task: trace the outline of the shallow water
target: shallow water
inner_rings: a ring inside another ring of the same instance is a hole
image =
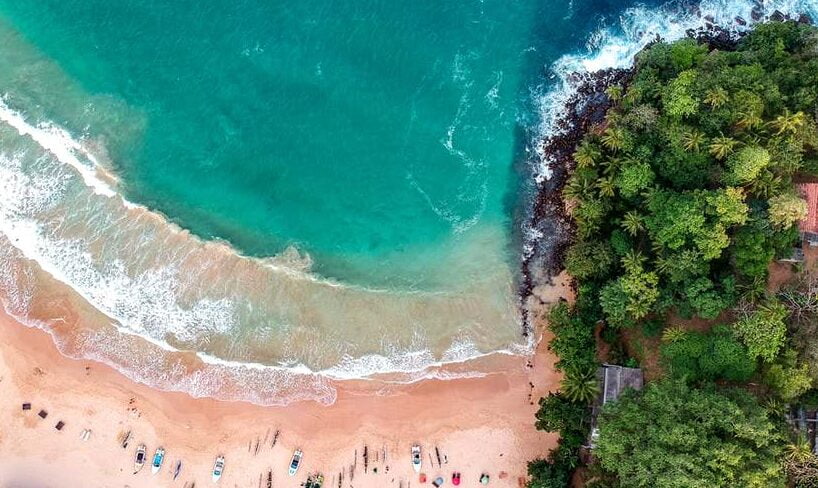
[[[516,222],[522,179],[545,176],[548,155],[536,155],[536,135],[550,131],[560,103],[569,93],[568,71],[627,65],[638,48],[657,34],[675,38],[704,21],[675,4],[663,9],[620,1],[497,0],[441,2],[217,2],[0,2],[0,242],[5,305],[18,316],[49,307],[60,286],[70,289],[73,301],[95,311],[95,326],[70,339],[72,354],[101,359],[151,385],[273,404],[281,390],[260,385],[319,375],[340,378],[407,372],[419,379],[430,366],[496,353],[524,353],[530,345],[520,335],[515,284],[523,232]],[[737,14],[749,20],[753,1],[704,1],[702,10],[729,25]],[[177,362],[155,356],[173,350],[194,351],[220,372],[193,375]],[[325,385],[300,379],[293,383],[313,397],[329,398]],[[791,1],[769,7],[816,12],[815,2]],[[237,382],[237,371],[246,373],[251,394],[218,386]]]

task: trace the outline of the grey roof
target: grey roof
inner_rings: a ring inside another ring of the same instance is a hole
[[[621,393],[628,388],[637,390],[641,390],[643,386],[643,377],[642,370],[638,368],[631,368],[615,365],[604,364],[599,370],[597,374],[600,382],[600,397],[598,400],[598,405],[603,405],[609,402],[617,400]]]
[[[594,448],[598,436],[597,419],[602,406],[610,402],[616,401],[622,393],[629,388],[640,391],[643,387],[643,374],[641,369],[637,368],[631,368],[615,365],[604,364],[597,370],[597,376],[600,387],[600,392],[592,408],[591,433],[588,443],[588,447]]]

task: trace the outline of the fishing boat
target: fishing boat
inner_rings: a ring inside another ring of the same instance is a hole
[[[165,450],[163,447],[159,447],[156,451],[152,463],[152,474],[158,473],[161,468],[165,455]]]
[[[174,470],[173,478],[175,481],[178,477],[181,471],[182,466],[182,462],[180,459],[176,464]]]
[[[302,451],[300,449],[296,449],[292,456],[289,468],[289,476],[294,476],[297,472],[301,462],[303,455]]]
[[[144,444],[140,444],[137,448],[135,456],[134,467],[134,474],[140,471],[145,464],[146,456],[146,447]]]
[[[218,482],[220,479],[224,470],[225,460],[224,456],[218,456],[215,461],[214,467],[212,473],[212,479],[214,483]]]
[[[421,447],[417,444],[412,446],[411,450],[412,456],[412,465],[415,472],[419,474],[421,467]]]

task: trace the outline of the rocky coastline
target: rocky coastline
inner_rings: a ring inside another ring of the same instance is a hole
[[[588,131],[603,122],[606,113],[612,102],[605,92],[609,86],[628,82],[633,70],[610,69],[591,73],[574,73],[569,80],[574,89],[551,133],[536,141],[537,149],[531,152],[534,158],[545,157],[548,162],[550,177],[537,182],[525,222],[525,251],[522,258],[518,291],[522,315],[522,335],[527,338],[532,332],[532,312],[530,304],[536,286],[549,283],[561,271],[564,253],[572,241],[574,234],[574,225],[562,196],[562,190],[574,167],[572,155],[577,145]],[[532,168],[539,162],[531,160],[530,164]]]
[[[532,333],[533,309],[541,303],[534,293],[536,286],[552,284],[552,279],[562,271],[565,252],[573,240],[575,229],[566,201],[562,198],[562,189],[574,168],[573,154],[577,146],[588,131],[604,129],[605,114],[613,102],[606,93],[607,88],[614,85],[625,86],[633,76],[634,68],[625,69],[610,69],[589,73],[573,73],[568,80],[573,90],[550,134],[541,135],[531,143],[534,147],[529,165],[532,172],[544,158],[548,163],[551,176],[535,183],[524,219],[524,239],[518,287],[518,296],[522,320],[522,336],[527,337]],[[704,27],[686,31],[687,36],[709,46],[710,50],[734,50],[746,32],[721,27],[707,20]],[[789,20],[812,24],[812,19],[804,14],[794,18],[777,11],[764,18],[760,13],[752,17],[754,22],[766,20],[779,21]],[[748,24],[744,19],[736,18],[736,25],[741,26]]]

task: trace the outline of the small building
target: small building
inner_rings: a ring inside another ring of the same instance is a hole
[[[643,388],[644,380],[643,371],[639,368],[631,368],[615,365],[604,364],[597,370],[597,375],[599,387],[599,394],[592,407],[591,420],[591,433],[588,447],[592,449],[595,445],[599,435],[597,423],[597,419],[602,407],[608,403],[616,401],[622,393],[628,389],[639,390]]]
[[[799,222],[799,228],[803,241],[807,243],[810,247],[814,247],[818,246],[818,183],[803,183],[796,186],[801,196],[807,201],[808,213],[806,218]]]

